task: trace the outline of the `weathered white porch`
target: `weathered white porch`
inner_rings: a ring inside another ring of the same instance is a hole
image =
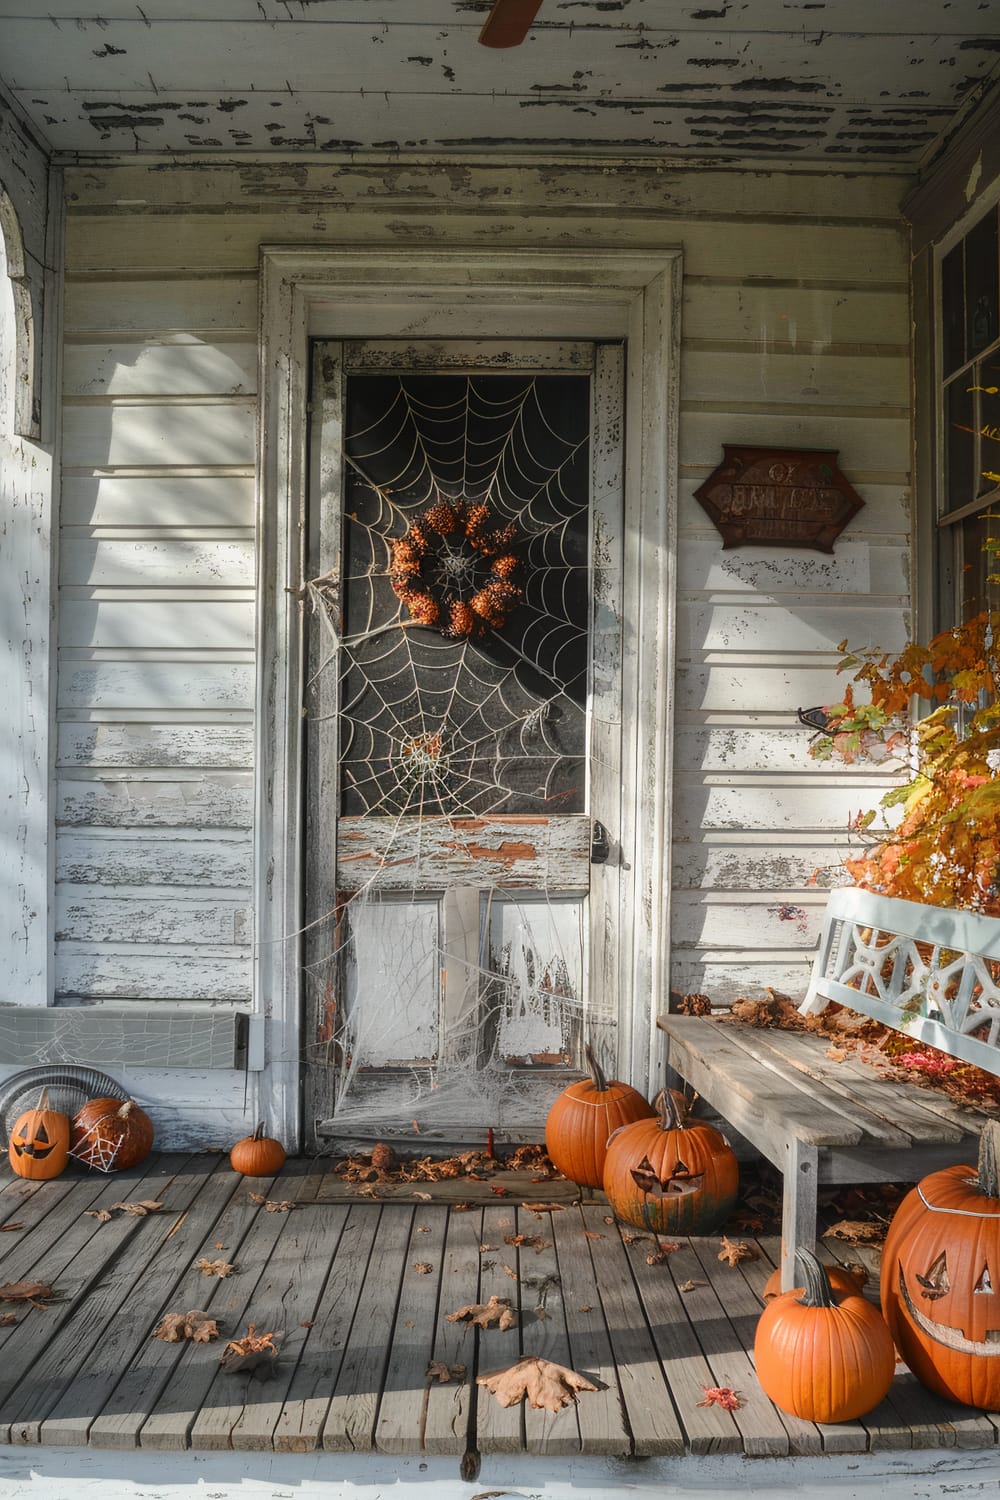
[[[45,1309],[15,1305],[15,1322],[0,1327],[0,1444],[116,1450],[149,1460],[154,1454],[271,1453],[277,1480],[286,1456],[326,1454],[331,1479],[363,1455],[448,1460],[471,1481],[483,1463],[527,1455],[542,1460],[686,1459],[705,1455],[783,1458],[996,1448],[1000,1417],[941,1402],[900,1368],[888,1398],[862,1421],[821,1428],[780,1413],[757,1386],[751,1353],[763,1286],[778,1250],[773,1237],[755,1241],[761,1258],[732,1267],[719,1261],[717,1239],[692,1240],[650,1265],[655,1241],[617,1226],[602,1200],[574,1204],[568,1183],[555,1188],[565,1207],[537,1212],[523,1206],[551,1188],[510,1174],[505,1198],[472,1181],[452,1185],[427,1203],[406,1187],[382,1202],[348,1196],[326,1161],[293,1160],[275,1180],[239,1178],[221,1156],[160,1156],[112,1179],[79,1174],[36,1185],[7,1178],[0,1194],[0,1281],[41,1280],[58,1294]],[[533,1352],[588,1374],[601,1388],[557,1415],[517,1407],[504,1410],[474,1382],[477,1374],[503,1366]],[[250,1325],[283,1334],[272,1379],[222,1373],[220,1349]],[[196,1308],[218,1318],[220,1339],[211,1343],[165,1343],[150,1337],[164,1313]],[[496,1294],[519,1309],[519,1329],[482,1331],[447,1321],[444,1314]],[[90,1210],[145,1198],[164,1204],[157,1213],[100,1220]],[[733,1387],[744,1403],[734,1412],[700,1404],[709,1386]],[[445,1384],[427,1380],[430,1360],[465,1367],[465,1375]],[[197,1265],[202,1258],[235,1265],[228,1277],[206,1276]],[[270,1213],[249,1191],[296,1207]]]

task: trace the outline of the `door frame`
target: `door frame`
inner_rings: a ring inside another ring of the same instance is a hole
[[[617,1073],[645,1092],[663,1082],[663,1050],[657,1043],[656,1014],[669,990],[670,859],[675,623],[681,267],[680,248],[637,251],[527,249],[485,251],[408,246],[261,246],[259,481],[257,520],[257,646],[255,846],[255,1012],[265,1019],[261,1112],[289,1149],[302,1149],[300,1070],[302,999],[301,962],[304,814],[302,709],[305,663],[306,508],[310,477],[309,416],[310,342],[313,338],[561,338],[626,339],[624,597],[628,630],[623,658],[623,793],[619,989],[622,999]]]

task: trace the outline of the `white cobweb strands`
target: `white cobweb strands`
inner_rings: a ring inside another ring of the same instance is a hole
[[[590,599],[589,538],[589,382],[584,375],[355,375],[348,379],[344,444],[344,520],[340,593],[317,579],[309,595],[317,628],[310,733],[336,730],[339,762],[337,865],[324,910],[310,921],[306,968],[318,1024],[311,1050],[333,1073],[337,1120],[453,1114],[472,1089],[484,1119],[498,1120],[518,1102],[517,1067],[578,1065],[585,1034],[614,1028],[610,1007],[599,1016],[585,997],[583,958],[586,946],[583,898],[565,896],[541,859],[530,893],[501,892],[502,873],[453,852],[447,877],[436,876],[445,831],[459,820],[576,815],[586,813]]]

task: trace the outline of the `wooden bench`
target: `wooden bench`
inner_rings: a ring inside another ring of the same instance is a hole
[[[928,1087],[885,1077],[850,1053],[838,1061],[828,1056],[830,1035],[754,1027],[721,1015],[706,1017],[666,1014],[657,1019],[667,1041],[667,1063],[783,1175],[782,1278],[791,1287],[795,1248],[815,1243],[817,1195],[820,1184],[911,1182],[940,1167],[976,1160],[978,1136],[986,1115]],[[878,896],[852,888],[832,890],[802,1014],[818,1013],[834,1000],[964,1061],[1000,1074],[1000,920]]]

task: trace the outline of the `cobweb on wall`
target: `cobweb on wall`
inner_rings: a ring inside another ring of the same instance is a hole
[[[311,926],[307,971],[318,1021],[312,1052],[335,1072],[336,1120],[474,1116],[497,1124],[517,1109],[529,1071],[579,1065],[584,1029],[610,1037],[611,1007],[597,1007],[585,991],[586,916],[578,869],[569,882],[559,852],[569,820],[586,815],[590,601],[589,534],[589,378],[578,375],[400,375],[379,373],[348,378],[344,448],[344,528],[339,568],[310,584],[317,644],[309,697],[310,733],[336,742],[339,762],[337,856]],[[510,889],[518,855],[516,824],[496,834],[496,817],[522,817],[555,831],[551,848],[536,848],[530,890]]]

